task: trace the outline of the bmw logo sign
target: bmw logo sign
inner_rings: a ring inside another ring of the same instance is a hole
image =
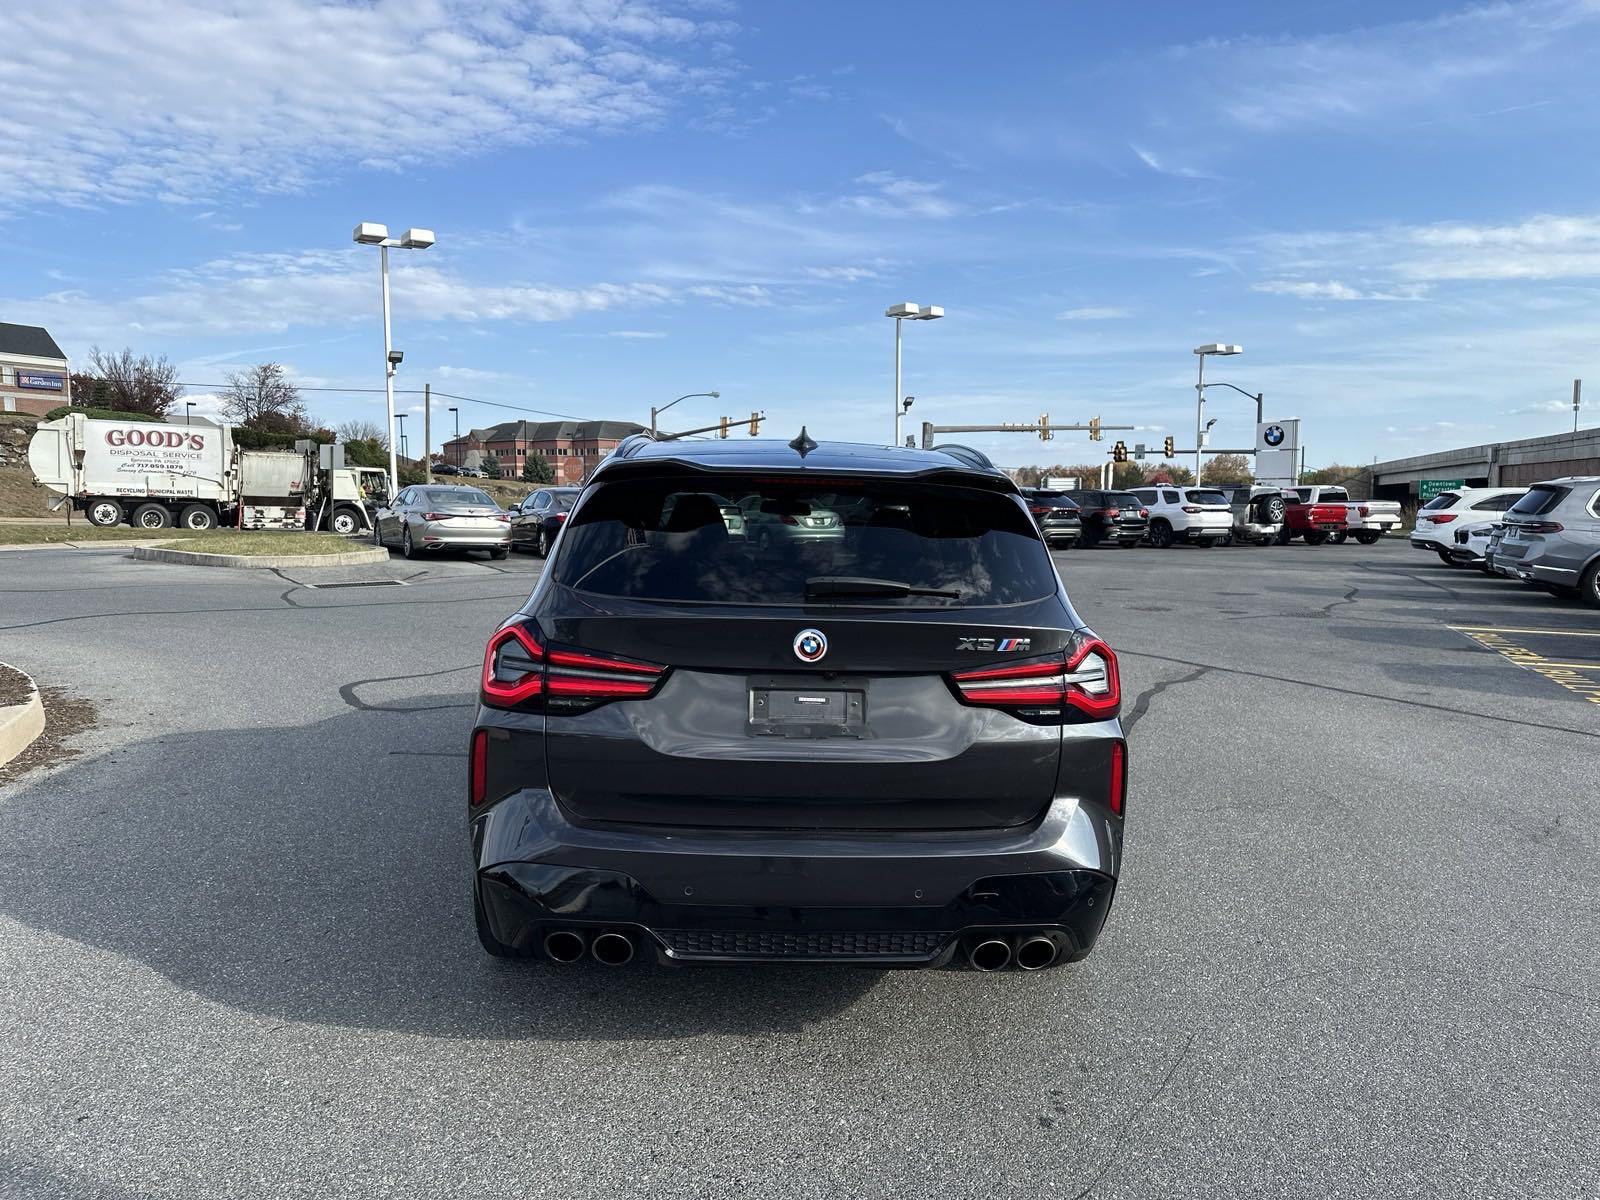
[[[793,643],[793,651],[802,662],[814,663],[820,660],[826,655],[828,647],[827,637],[819,630],[814,628],[807,628],[796,634]]]
[[[1285,431],[1281,424],[1272,424],[1267,426],[1263,433],[1263,440],[1269,447],[1276,447],[1281,445],[1285,439]]]

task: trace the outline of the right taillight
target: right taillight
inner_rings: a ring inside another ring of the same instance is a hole
[[[1112,742],[1108,786],[1109,805],[1114,815],[1123,816],[1126,793],[1126,744],[1121,741]]]
[[[543,645],[531,625],[519,623],[504,627],[490,639],[486,651],[479,697],[486,706],[510,709],[546,709],[563,711],[591,707],[614,700],[647,698],[656,692],[668,673],[665,666],[592,653],[576,649]]]
[[[1448,513],[1434,516],[1428,519],[1437,524],[1446,524],[1452,522],[1456,519],[1458,514]]]
[[[1098,638],[1090,637],[1080,640],[1065,656],[956,672],[951,678],[961,699],[967,704],[1016,710],[1032,710],[1065,706],[1094,719],[1110,719],[1120,710],[1120,680],[1116,658],[1110,647]]]
[[[1517,526],[1522,532],[1537,533],[1554,533],[1563,531],[1564,527],[1561,523],[1550,521],[1518,521]]]
[[[1120,509],[1116,508],[1108,508],[1104,510],[1104,516],[1109,519],[1113,519],[1120,516]]]

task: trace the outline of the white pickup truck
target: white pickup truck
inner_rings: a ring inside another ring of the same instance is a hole
[[[1362,545],[1373,544],[1386,534],[1398,528],[1401,522],[1401,510],[1398,502],[1368,500],[1352,501],[1343,486],[1299,486],[1291,489],[1305,504],[1343,504],[1347,510],[1347,528],[1345,532],[1332,535],[1331,541],[1342,543],[1352,535]]]

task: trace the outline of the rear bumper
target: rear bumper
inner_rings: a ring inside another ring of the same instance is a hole
[[[536,954],[546,933],[558,927],[592,934],[603,928],[627,931],[662,962],[814,961],[910,966],[942,966],[956,957],[963,943],[981,935],[1043,932],[1057,942],[1062,960],[1081,958],[1092,948],[1113,900],[1120,835],[1106,836],[1074,799],[1057,800],[1038,824],[1020,829],[961,833],[834,835],[756,831],[661,831],[580,826],[569,822],[548,792],[530,789],[505,799],[472,825],[478,885],[486,920],[500,942]]]

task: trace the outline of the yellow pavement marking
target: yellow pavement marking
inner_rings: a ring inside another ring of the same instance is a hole
[[[1600,670],[1600,663],[1566,663],[1552,662],[1536,651],[1515,644],[1502,635],[1506,633],[1522,633],[1539,635],[1572,633],[1576,631],[1520,630],[1447,626],[1517,666],[1534,672],[1592,703],[1600,705],[1600,681],[1581,672]]]
[[[1476,632],[1509,633],[1557,636],[1600,637],[1600,630],[1594,631],[1560,630],[1496,627],[1475,627],[1449,625],[1448,627],[1454,630],[1467,633]]]

